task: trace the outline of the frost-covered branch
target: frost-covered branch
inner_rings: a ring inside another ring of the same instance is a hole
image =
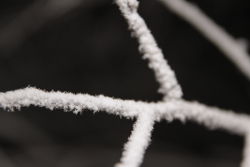
[[[169,121],[175,120],[179,120],[183,122],[187,121],[192,121],[205,126],[210,129],[223,129],[233,134],[235,134],[243,136],[250,131],[250,117],[247,115],[243,114],[239,114],[232,111],[220,109],[216,107],[210,107],[206,105],[196,102],[190,102],[183,100],[174,100],[167,103],[158,103],[155,107],[156,111],[156,115],[160,118]]]
[[[199,31],[219,49],[227,56],[246,77],[250,80],[250,56],[247,52],[245,45],[243,47],[242,43],[237,40],[232,36],[226,32],[226,31],[207,16],[196,6],[185,0],[158,0],[160,1],[171,11],[179,16],[189,23],[195,28]]]
[[[141,113],[138,118],[134,126],[131,136],[129,137],[128,141],[125,145],[124,151],[120,163],[115,166],[117,167],[136,167],[140,166],[143,161],[143,157],[151,139],[151,134],[155,120],[154,114],[153,112],[149,110],[145,110],[144,113]]]
[[[207,127],[211,129],[223,129],[231,133],[237,134],[246,137],[246,147],[244,151],[244,160],[241,167],[249,167],[249,155],[250,153],[249,148],[250,117],[243,114],[238,114],[231,111],[223,110],[215,107],[211,107],[195,102],[189,102],[182,99],[182,91],[173,71],[169,66],[150,31],[137,11],[138,5],[138,0],[116,0],[116,2],[127,21],[130,29],[139,42],[139,49],[145,59],[149,60],[149,67],[154,71],[156,78],[160,85],[159,92],[164,95],[164,100],[156,103],[130,100],[125,100],[106,97],[102,95],[98,96],[93,96],[86,94],[77,94],[54,91],[49,92],[40,90],[35,88],[28,88],[2,93],[0,93],[0,108],[7,109],[11,111],[25,107],[33,106],[44,107],[51,110],[57,109],[61,109],[65,111],[72,111],[77,114],[87,109],[96,112],[102,111],[107,113],[116,115],[127,118],[137,118],[133,130],[127,143],[125,144],[120,163],[116,165],[119,167],[139,167],[142,162],[145,151],[149,145],[154,123],[158,121],[165,120],[169,122],[173,120],[179,120],[183,122],[190,120]],[[184,2],[181,0],[165,0],[174,4]],[[243,60],[238,56],[239,62]]]
[[[138,115],[142,109],[147,106],[139,105],[134,105],[137,104],[135,101],[131,100],[124,102],[124,100],[111,98],[100,95],[98,96],[93,96],[86,94],[77,94],[61,92],[53,92],[55,91],[49,92],[43,91],[38,89],[29,87],[30,88],[20,89],[15,91],[11,91],[4,93],[0,93],[0,107],[6,109],[12,110],[19,109],[22,107],[27,107],[31,106],[44,107],[51,110],[58,109],[62,109],[66,111],[72,111],[76,114],[86,109],[91,110],[94,112],[105,111],[110,114],[120,115],[125,117],[132,118]],[[137,102],[140,103],[142,102]]]
[[[149,63],[149,67],[154,71],[156,78],[160,85],[159,92],[163,94],[165,97],[165,99],[170,98],[178,98],[182,96],[182,92],[181,88],[176,79],[175,74],[171,68],[167,63],[161,50],[158,46],[155,40],[147,26],[144,21],[138,13],[137,11],[139,3],[137,0],[116,0],[116,2],[120,9],[123,15],[126,19],[133,36],[138,39],[140,53],[141,52],[143,54],[143,58],[148,59]]]
[[[184,122],[190,120],[206,126],[211,129],[224,129],[231,133],[234,133],[240,135],[245,135],[250,129],[250,116],[243,114],[238,114],[231,111],[219,109],[220,108],[206,106],[197,102],[190,102],[180,99],[163,102],[151,103],[141,101],[125,100],[112,98],[101,95],[97,96],[93,96],[86,94],[77,94],[62,92],[54,92],[56,91],[49,92],[34,88],[30,88],[21,89],[4,93],[0,93],[0,107],[7,110],[13,111],[22,107],[27,107],[31,106],[44,107],[51,110],[57,109],[61,109],[65,111],[72,111],[77,114],[87,109],[96,112],[100,111],[126,118],[138,118],[144,113],[152,116],[152,111],[154,114],[154,118],[157,122],[163,119],[168,121],[177,120]]]
[[[181,98],[183,93],[179,84],[176,78],[175,74],[164,58],[164,56],[161,50],[158,46],[154,38],[143,19],[138,13],[137,10],[140,3],[136,0],[115,0],[122,14],[127,21],[133,36],[138,40],[139,46],[139,50],[143,55],[143,59],[148,59],[149,63],[149,67],[154,71],[156,79],[160,85],[159,92],[163,94],[165,101],[172,99],[177,99]],[[119,167],[138,167],[142,163],[144,154],[149,144],[152,128],[153,130],[154,118],[150,113],[144,113],[143,115],[139,114],[133,130],[128,142],[125,144]],[[148,112],[148,110],[143,111]]]
[[[250,117],[243,114],[237,114],[231,111],[224,110],[217,108],[204,105],[197,102],[190,102],[180,99],[165,101],[166,102],[151,103],[139,101],[116,99],[99,95],[101,96],[93,96],[86,94],[76,94],[61,92],[48,92],[33,88],[26,88],[17,90],[4,93],[0,93],[0,107],[4,109],[14,110],[23,107],[35,106],[42,107],[52,110],[57,109],[61,109],[65,111],[72,111],[77,114],[87,109],[96,112],[103,111],[112,114],[127,118],[137,118],[132,134],[128,142],[125,146],[125,150],[120,165],[123,167],[138,167],[142,161],[144,152],[149,144],[152,129],[155,121],[165,120],[170,121],[175,120],[179,120],[183,122],[188,121],[192,121],[205,126],[211,129],[223,129],[229,132],[243,136],[245,136],[250,130]],[[247,157],[249,151],[245,150],[245,157]],[[137,148],[133,146],[137,144]],[[138,144],[139,141],[142,144]],[[134,157],[133,159],[129,157]]]
[[[241,167],[249,167],[250,165],[250,130],[245,136],[245,143],[244,147],[243,160],[241,164]]]

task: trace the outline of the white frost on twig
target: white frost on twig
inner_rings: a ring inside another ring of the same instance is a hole
[[[116,0],[116,2],[128,24],[133,36],[138,40],[139,46],[139,51],[143,54],[143,58],[148,59],[149,63],[149,67],[154,71],[156,79],[159,83],[160,87],[158,91],[164,95],[164,101],[171,99],[181,98],[183,93],[174,73],[170,66],[167,63],[161,50],[158,46],[154,38],[143,19],[137,12],[139,4],[138,0]],[[154,122],[154,118],[147,118],[150,116],[143,114],[142,116],[141,113],[138,117],[131,135],[128,142],[125,145],[124,151],[122,155],[121,161],[118,166],[121,167],[138,167],[142,163],[146,148],[148,147]],[[148,112],[147,110],[143,112]]]
[[[241,164],[241,167],[249,167],[250,165],[250,130],[245,136],[245,143],[243,156],[243,160]]]
[[[44,107],[51,110],[58,109],[62,109],[66,111],[72,111],[76,114],[86,109],[91,110],[94,112],[105,111],[108,113],[118,115],[122,115],[129,118],[132,118],[138,115],[143,107],[139,105],[135,106],[135,101],[129,100],[125,102],[120,99],[115,99],[107,97],[101,95],[97,96],[93,96],[86,94],[77,94],[61,92],[53,92],[55,91],[49,92],[44,91],[34,88],[29,87],[27,88],[14,91],[9,91],[5,93],[0,93],[0,107],[6,109],[13,111],[15,109],[19,109],[22,107],[28,107],[32,105],[39,107]],[[137,102],[140,103],[142,102]]]
[[[164,96],[164,100],[157,103],[118,99],[102,96],[93,96],[86,94],[76,94],[52,91],[52,92],[43,91],[35,88],[28,88],[2,93],[0,93],[0,108],[8,109],[12,111],[24,107],[35,106],[47,108],[51,110],[58,109],[62,109],[65,111],[72,111],[76,114],[82,112],[86,109],[95,112],[103,111],[109,114],[112,114],[127,118],[135,118],[137,119],[130,137],[124,148],[120,163],[117,164],[117,167],[139,167],[142,162],[146,150],[150,142],[154,123],[157,121],[166,120],[169,122],[173,120],[179,120],[183,122],[190,120],[207,127],[211,129],[223,129],[239,135],[246,136],[246,146],[244,152],[244,159],[242,163],[242,167],[248,167],[250,162],[249,158],[250,154],[250,139],[249,135],[250,129],[250,117],[246,115],[220,109],[215,107],[211,107],[195,102],[189,102],[182,99],[182,90],[178,83],[174,73],[169,66],[144,21],[137,12],[138,4],[138,0],[116,0],[116,2],[127,21],[130,29],[139,42],[139,49],[143,54],[144,58],[148,59],[150,68],[155,72],[156,78],[160,85],[160,91]]]
[[[174,100],[167,103],[158,103],[158,104],[155,109],[159,111],[156,111],[156,116],[160,116],[158,118],[165,119],[168,121],[176,120],[176,119],[181,121],[184,122],[187,120],[189,120],[205,126],[210,129],[223,129],[233,134],[242,135],[242,136],[246,134],[250,129],[250,118],[248,115],[242,114],[238,114],[231,111],[227,110],[220,109],[216,107],[210,107],[206,105],[196,102],[190,102],[183,100]]]
[[[153,129],[153,126],[155,121],[153,112],[149,110],[150,111],[144,111],[144,113],[141,113],[138,118],[135,124],[131,135],[128,140],[128,141],[125,145],[124,152],[123,150],[121,161],[120,163],[115,166],[118,167],[136,167],[140,166],[143,161],[143,157],[151,139],[151,133]]]
[[[250,80],[250,56],[247,52],[246,47],[242,47],[242,43],[240,43],[232,36],[226,32],[223,28],[218,25],[205,14],[195,5],[185,0],[158,0],[160,1],[171,11],[179,16],[189,23],[195,28],[199,31],[219,49],[227,56],[229,60],[231,60],[240,71]]]
[[[96,112],[103,111],[112,114],[127,118],[137,118],[136,124],[134,125],[134,129],[128,143],[125,146],[125,151],[122,158],[120,166],[125,167],[132,167],[131,164],[135,167],[139,166],[143,159],[143,155],[149,143],[151,134],[150,134],[153,127],[154,121],[159,121],[163,119],[168,121],[177,120],[184,122],[189,120],[205,126],[211,129],[223,129],[231,133],[244,136],[246,134],[250,131],[250,117],[243,114],[237,114],[231,111],[224,110],[217,108],[204,105],[197,102],[189,102],[181,99],[171,100],[163,102],[151,103],[139,101],[115,99],[113,98],[102,96],[93,96],[86,94],[76,94],[61,92],[48,92],[33,88],[27,88],[13,91],[11,91],[4,93],[0,93],[0,107],[6,109],[12,110],[32,106],[44,107],[51,110],[58,109],[62,109],[66,111],[72,111],[76,114],[82,112],[86,109]],[[135,156],[139,159],[133,160],[127,157],[133,157]],[[245,153],[245,157],[250,154]],[[141,144],[137,144],[139,140]]]
[[[160,48],[158,47],[156,42],[150,31],[144,21],[138,13],[137,11],[139,3],[137,0],[116,0],[116,2],[120,9],[123,15],[126,19],[129,25],[129,29],[132,31],[132,35],[138,40],[140,53],[141,52],[143,54],[143,58],[148,59],[149,61],[149,67],[154,71],[156,78],[160,85],[159,92],[163,94],[165,97],[165,99],[170,98],[178,98],[182,96],[182,92],[181,88],[176,79],[175,74],[164,58],[164,56]]]
[[[65,111],[72,111],[77,114],[87,109],[96,112],[105,112],[109,114],[117,115],[129,119],[134,118],[138,118],[144,114],[152,115],[155,121],[159,121],[163,119],[169,122],[173,120],[179,120],[183,122],[187,120],[193,121],[203,125],[211,129],[223,129],[231,133],[234,133],[240,135],[246,135],[250,130],[250,116],[243,114],[238,114],[231,111],[219,109],[220,108],[206,106],[197,102],[190,102],[181,99],[171,100],[163,102],[151,103],[142,101],[124,100],[112,98],[101,95],[97,96],[93,96],[86,94],[77,94],[62,92],[49,92],[30,87],[22,89],[0,93],[0,107],[8,110],[13,111],[22,107],[27,107],[31,106],[44,107],[51,110],[57,109],[61,109]]]

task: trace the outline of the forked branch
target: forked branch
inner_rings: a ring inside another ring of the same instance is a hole
[[[47,108],[51,110],[57,109],[61,109],[65,111],[72,111],[76,113],[82,112],[87,109],[96,112],[103,111],[109,114],[112,114],[127,118],[136,118],[133,130],[127,143],[125,144],[120,163],[117,164],[118,167],[139,167],[142,162],[146,150],[150,142],[154,123],[163,119],[168,121],[177,120],[184,122],[188,120],[193,121],[212,129],[223,129],[229,132],[240,135],[246,138],[246,146],[244,152],[244,159],[241,167],[248,167],[250,163],[249,139],[250,125],[250,117],[243,114],[238,114],[231,111],[223,110],[215,107],[211,107],[195,102],[189,102],[182,99],[182,91],[173,71],[167,63],[153,36],[144,21],[138,13],[137,10],[139,4],[137,0],[116,0],[116,2],[129,25],[129,28],[134,36],[138,41],[139,45],[139,49],[145,59],[149,60],[149,67],[154,71],[156,78],[160,85],[159,92],[164,95],[164,99],[157,103],[118,99],[102,96],[93,96],[86,94],[76,94],[61,92],[48,92],[33,88],[28,88],[2,93],[0,93],[0,107],[4,109],[14,110],[23,107],[35,106]],[[242,52],[235,43],[231,41],[226,37],[222,35],[220,40],[212,36],[211,39],[215,40],[222,49],[232,45],[235,49],[227,52],[231,54],[232,60],[237,60],[237,64],[244,74],[248,74],[250,66],[246,68],[247,62],[246,57],[239,56],[235,56]],[[178,5],[185,1],[179,0],[162,0],[170,3],[179,9]],[[182,6],[184,11],[192,17],[196,11],[196,8],[194,13],[189,11],[193,6],[186,7]],[[194,23],[199,24],[203,23],[203,18],[199,16]],[[210,25],[212,30],[216,31],[214,27]],[[209,35],[210,31],[205,31]],[[225,44],[220,44],[220,42],[225,42]],[[230,53],[234,51],[235,55]],[[245,58],[246,62],[242,62]]]

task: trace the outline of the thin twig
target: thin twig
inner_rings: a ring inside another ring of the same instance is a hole
[[[234,133],[240,135],[244,135],[250,130],[250,116],[243,114],[237,114],[232,111],[220,109],[215,107],[211,107],[195,102],[190,102],[180,99],[163,102],[151,103],[141,101],[125,100],[118,99],[102,96],[104,95],[94,96],[86,94],[76,94],[61,92],[49,92],[34,88],[27,88],[3,93],[0,93],[0,107],[7,110],[13,111],[22,107],[27,107],[31,106],[44,107],[51,110],[57,109],[61,109],[65,111],[73,111],[73,113],[77,114],[87,109],[96,112],[105,112],[109,114],[117,115],[128,119],[135,118],[139,118],[144,113],[151,115],[154,113],[154,119],[157,121],[164,119],[170,122],[173,120],[179,120],[183,122],[187,120],[193,121],[212,129],[223,129],[231,133]]]
[[[212,20],[205,14],[195,5],[185,0],[158,0],[160,1],[171,11],[176,14],[182,18],[190,24],[200,32],[213,44],[226,55],[228,59],[232,61],[237,68],[250,80],[250,55],[248,54],[245,46],[242,46],[242,42],[240,42],[234,38],[234,37],[229,34],[221,27]]]
[[[10,51],[17,47],[21,44],[29,37],[50,22],[61,17],[70,12],[76,9],[89,3],[94,3],[89,0],[36,0],[29,6],[21,12],[10,23],[5,25],[1,27],[0,32],[0,49],[4,49]],[[93,0],[91,1],[98,2]]]
[[[244,148],[243,159],[241,165],[241,167],[249,167],[250,165],[250,130],[247,134],[246,132],[245,139],[245,143]]]
[[[120,163],[117,164],[116,167],[136,167],[140,166],[143,161],[143,158],[146,150],[150,142],[151,138],[151,133],[153,129],[153,126],[155,122],[154,113],[149,110],[150,111],[144,111],[144,113],[141,113],[138,118],[134,126],[131,136],[129,137],[128,141],[125,145],[124,149]]]
[[[58,109],[62,109],[65,111],[72,111],[76,114],[82,112],[86,109],[96,112],[103,111],[112,114],[127,118],[136,118],[133,131],[128,141],[125,145],[120,162],[117,166],[122,167],[138,167],[142,163],[145,152],[150,142],[154,123],[163,119],[168,121],[177,120],[184,122],[188,120],[194,121],[211,129],[223,129],[239,135],[246,136],[246,147],[244,156],[249,158],[249,139],[250,125],[250,117],[243,114],[238,114],[231,111],[223,110],[215,107],[211,107],[195,102],[189,102],[182,99],[182,90],[178,83],[174,73],[167,63],[162,53],[149,30],[144,21],[137,12],[138,4],[138,0],[116,0],[116,2],[127,21],[130,29],[139,42],[139,49],[143,54],[144,58],[149,59],[149,66],[155,73],[156,79],[160,85],[160,91],[164,96],[164,100],[156,103],[128,100],[116,99],[103,96],[93,96],[86,94],[76,94],[61,92],[48,92],[33,88],[28,88],[2,93],[0,93],[0,107],[6,109],[12,110],[32,106],[44,107],[51,110]],[[242,161],[245,166],[249,163],[248,158]]]
[[[182,92],[181,88],[176,79],[175,74],[164,58],[164,56],[160,48],[158,47],[156,42],[150,31],[144,21],[138,13],[137,11],[139,3],[137,0],[116,0],[116,2],[120,9],[123,15],[126,19],[133,36],[138,40],[140,53],[141,52],[143,54],[143,58],[148,59],[149,61],[149,68],[150,68],[154,71],[156,78],[156,79],[160,85],[159,92],[163,94],[165,99],[172,98],[179,98],[182,96]]]

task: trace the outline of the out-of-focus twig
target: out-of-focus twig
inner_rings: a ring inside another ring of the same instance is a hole
[[[247,52],[246,46],[246,42],[242,42],[242,40],[237,40],[211,19],[196,6],[185,0],[158,0],[160,1],[171,11],[181,17],[199,31],[219,49],[227,56],[229,60],[231,60],[240,71],[250,80],[250,56]]]
[[[37,0],[22,12],[13,20],[8,24],[0,27],[0,49],[10,50],[17,47],[25,41],[28,37],[48,23],[69,13],[75,9],[79,8],[84,6],[87,7],[94,4],[99,3],[104,0],[96,1],[98,0],[41,0]]]
[[[5,167],[16,167],[16,165],[12,162],[11,158],[9,158],[1,149],[0,152],[0,166]]]
[[[38,128],[31,123],[24,119],[24,118],[17,115],[3,114],[1,114],[0,121],[0,138],[4,138],[4,139],[16,144],[24,145],[28,145],[38,143],[53,144],[53,142],[49,136],[48,136],[44,133]],[[5,126],[7,125],[12,125],[10,126]]]

